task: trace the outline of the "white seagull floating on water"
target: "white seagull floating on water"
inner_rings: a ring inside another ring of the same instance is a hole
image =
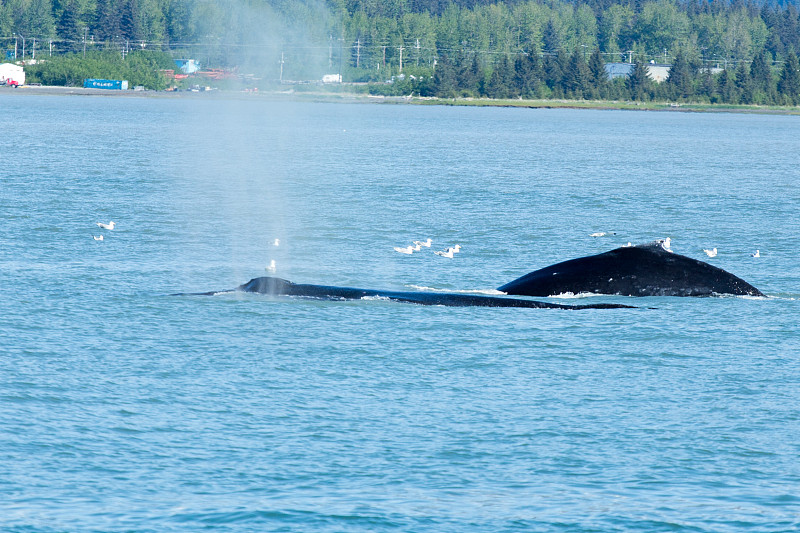
[[[750,255],[753,257],[756,258],[760,258],[760,251],[758,250],[756,250],[756,252]]]
[[[461,246],[460,244],[456,244],[455,246],[451,247],[444,251],[435,251],[434,253],[437,255],[448,258],[453,258],[454,254],[459,253]]]
[[[716,257],[718,252],[716,246],[715,248],[708,250],[710,249],[703,249],[703,250],[707,255],[709,257]]]
[[[427,248],[431,247],[432,241],[431,237],[430,239],[429,237],[426,241],[414,241],[414,244],[420,246],[429,247]]]
[[[268,272],[272,272],[273,274],[276,270],[276,262],[273,258],[273,260],[271,260],[269,264],[265,269]]]
[[[103,241],[104,239],[103,235],[99,235],[101,236],[93,236],[93,239],[96,241]]]
[[[406,247],[394,247],[394,250],[397,252],[410,255],[414,252],[414,245],[410,245]]]
[[[101,222],[97,222],[97,224],[100,228],[110,230],[114,230],[116,223],[113,221],[111,221],[107,224]]]

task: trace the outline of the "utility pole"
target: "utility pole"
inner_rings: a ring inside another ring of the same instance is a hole
[[[49,57],[52,57],[52,39],[50,39],[49,42]]]
[[[386,47],[385,44],[382,48],[383,54],[383,62],[382,62],[384,69],[386,65]]]
[[[420,45],[418,37],[416,40],[416,51],[417,49],[416,58],[416,64],[417,66],[419,65],[420,49]]]
[[[629,57],[629,63],[632,63],[632,57],[633,51],[631,50],[628,51]]]
[[[401,45],[399,48],[399,73],[402,73],[403,67],[403,51],[404,47]]]
[[[329,68],[332,68],[332,35],[330,35],[329,38]]]
[[[15,40],[14,56],[15,62],[17,58],[17,46],[18,46],[17,42],[17,37],[16,33],[13,33],[14,40]]]
[[[32,56],[32,60],[35,60],[35,51],[36,39],[34,36],[33,41]]]
[[[342,75],[343,71],[343,49],[344,37],[343,37],[339,39],[340,46],[339,55],[340,53],[338,72],[339,78],[339,82],[341,83],[343,79]]]
[[[86,50],[86,41],[88,29],[88,27],[84,27],[83,46],[83,56],[85,60]]]
[[[360,64],[360,37],[357,41],[357,47],[356,45],[357,51],[357,55],[356,68],[359,68]]]
[[[282,85],[283,63],[284,65],[284,53],[282,50],[281,54],[280,67],[280,72],[279,81]]]

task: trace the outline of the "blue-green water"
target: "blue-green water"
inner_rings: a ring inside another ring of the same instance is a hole
[[[800,182],[800,118],[779,116],[322,104],[238,98],[105,98],[19,94],[0,95],[4,129],[0,145],[0,529],[13,532],[162,531],[650,531],[790,531],[800,528],[800,264],[798,257]],[[769,294],[769,298],[630,298],[590,296],[558,302],[628,302],[646,309],[581,311],[427,307],[376,300],[345,302],[281,299],[241,294],[177,298],[170,293],[228,289],[262,274],[273,259],[277,275],[298,282],[405,290],[488,291],[527,272],[563,260],[669,236],[674,250],[732,271]],[[409,256],[392,249],[431,237],[434,246]],[[457,242],[464,248],[451,260],[432,254]],[[118,223],[114,231],[100,230],[96,221]],[[720,253],[709,260],[701,249],[713,247]]]

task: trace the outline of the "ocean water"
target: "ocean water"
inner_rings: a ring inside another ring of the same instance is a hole
[[[123,98],[33,95],[20,92],[0,94],[4,131],[0,142],[0,530],[12,532],[153,531],[441,532],[792,531],[800,529],[800,265],[797,242],[800,231],[800,117],[785,116],[316,103],[218,94],[179,98]],[[171,294],[229,289],[260,275],[274,259],[277,275],[297,282],[401,290],[489,292],[514,278],[552,263],[669,236],[675,252],[708,261],[758,286],[768,298],[633,298],[586,295],[550,299],[565,303],[622,302],[640,309],[565,310],[428,307],[377,300],[334,302],[231,293],[208,297]],[[392,248],[431,237],[434,245],[410,256]],[[458,242],[464,248],[451,260],[432,254]],[[112,220],[118,224],[112,232],[95,225]],[[710,260],[701,249],[713,247],[720,253]]]

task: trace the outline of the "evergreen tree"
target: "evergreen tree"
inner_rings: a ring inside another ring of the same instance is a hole
[[[534,87],[535,79],[531,70],[531,63],[526,54],[521,54],[516,57],[514,65],[514,77],[515,85],[519,94],[526,98],[531,98],[535,91]]]
[[[760,15],[766,27],[771,29],[765,48],[774,56],[782,55],[784,51],[783,46],[777,28],[780,24],[781,18],[776,5],[771,2],[764,2]]]
[[[544,79],[546,84],[554,94],[554,96],[559,97],[563,95],[563,83],[564,73],[568,59],[565,52],[561,51],[556,55],[549,55],[544,58]]]
[[[705,97],[710,102],[715,103],[718,99],[718,95],[716,91],[716,84],[710,68],[704,68],[701,75],[699,94]]]
[[[11,19],[9,11],[6,5],[3,1],[0,5],[0,34],[5,36],[10,35],[13,33],[12,29],[13,25]]]
[[[563,74],[562,85],[565,94],[570,98],[581,99],[585,97],[585,93],[589,87],[589,75],[588,68],[580,52],[576,49],[569,58],[566,69]]]
[[[772,84],[772,74],[766,52],[763,49],[754,56],[750,66],[750,73],[756,90],[768,92]]]
[[[747,104],[752,104],[754,101],[754,87],[750,73],[745,62],[740,62],[735,73],[735,79],[734,81],[739,95],[740,103]]]
[[[531,53],[527,56],[530,66],[530,71],[535,81],[533,86],[536,93],[538,96],[545,76],[542,58],[537,53]]]
[[[479,93],[478,87],[481,76],[481,72],[477,53],[468,54],[462,53],[459,57],[456,67],[457,87],[464,93],[475,95]]]
[[[784,102],[790,105],[798,105],[800,102],[800,65],[797,56],[791,52],[787,56],[784,65],[778,84],[778,91]]]
[[[98,40],[103,41],[110,41],[119,39],[122,33],[121,28],[121,15],[122,7],[117,0],[97,0],[97,18],[93,33]]]
[[[727,69],[720,72],[717,82],[717,92],[722,102],[730,104],[739,104],[739,99],[735,81]]]
[[[599,49],[595,49],[595,50],[590,57],[588,64],[589,76],[589,83],[594,89],[596,97],[603,98],[607,97],[608,79],[608,74],[605,69],[605,64]]]
[[[549,19],[543,30],[542,36],[543,48],[544,52],[552,54],[558,53],[561,49],[561,41],[556,27],[552,19]]]
[[[65,49],[74,52],[82,49],[84,36],[83,25],[81,24],[79,6],[77,0],[69,0],[64,7],[57,23],[56,29],[58,36],[62,39],[67,41],[64,46]]]
[[[30,0],[24,12],[24,17],[18,27],[24,35],[41,39],[52,37],[55,25],[55,21],[53,17],[53,6],[51,0]]]
[[[519,55],[515,63],[515,80],[521,95],[526,98],[535,98],[540,96],[540,90],[544,75],[541,59],[538,54],[532,53]]]
[[[137,17],[137,0],[123,0],[122,9],[120,16],[120,37],[124,40],[137,40],[140,38]]]
[[[637,60],[634,64],[633,70],[627,80],[627,85],[631,100],[641,101],[647,100],[651,91],[651,81],[648,75],[648,67],[642,62]]]
[[[457,90],[457,82],[454,68],[447,55],[441,55],[436,64],[434,75],[434,88],[436,96],[440,98],[455,98]]]
[[[515,92],[513,68],[507,56],[503,56],[503,58],[495,65],[486,87],[486,95],[491,98],[500,99],[506,99],[516,96]]]
[[[787,2],[785,7],[782,12],[782,16],[778,25],[774,30],[778,35],[783,47],[787,52],[787,56],[789,51],[797,52],[800,48],[800,16],[795,5],[791,2]]]
[[[676,56],[670,69],[668,77],[666,81],[668,97],[677,100],[679,99],[684,100],[689,99],[693,94],[693,77],[690,70],[689,65],[682,53],[679,52]]]

